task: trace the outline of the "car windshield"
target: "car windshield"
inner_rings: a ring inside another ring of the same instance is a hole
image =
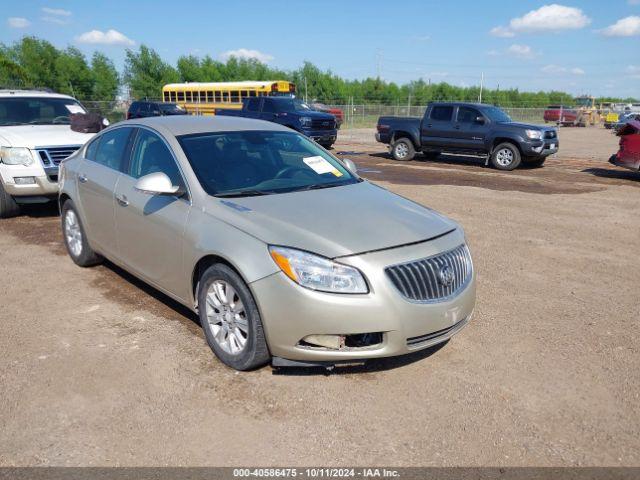
[[[299,134],[291,132],[257,131],[244,131],[240,132],[228,132],[202,133],[180,136],[178,139],[201,185],[208,194],[221,197],[237,197],[283,193],[294,191],[327,188],[360,182],[360,180],[352,174],[337,160],[313,142]]]
[[[483,110],[483,112],[491,121],[496,122],[513,122],[509,115],[507,115],[504,111],[497,107],[488,107]]]
[[[86,113],[85,109],[76,101],[70,98],[23,97],[18,97],[6,98],[0,98],[0,126],[27,125],[69,124],[71,113]]]
[[[187,112],[177,105],[176,104],[166,103],[160,103],[159,106],[160,110],[165,114],[186,114]]]
[[[274,102],[276,106],[276,110],[279,112],[307,111],[310,111],[311,109],[308,105],[301,100],[297,99],[288,99],[280,100]]]

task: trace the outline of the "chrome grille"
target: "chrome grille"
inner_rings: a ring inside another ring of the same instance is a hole
[[[68,157],[77,151],[81,146],[79,145],[72,145],[74,146],[52,147],[45,147],[37,149],[39,155],[45,167],[50,166],[57,166],[60,162]]]
[[[403,296],[409,300],[421,302],[433,302],[442,301],[454,295],[469,282],[472,272],[472,263],[468,247],[463,244],[451,250],[428,258],[387,267],[385,271],[388,277]]]

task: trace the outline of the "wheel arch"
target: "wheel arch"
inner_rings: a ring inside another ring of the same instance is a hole
[[[513,145],[517,148],[521,155],[523,155],[522,149],[521,149],[519,140],[513,137],[509,136],[498,135],[492,139],[490,152],[488,153],[492,154],[497,146],[503,143],[509,143]]]
[[[390,143],[392,144],[396,141],[402,138],[406,138],[411,141],[416,151],[419,151],[421,147],[416,141],[415,135],[410,132],[406,130],[397,130],[393,132]]]
[[[213,254],[207,254],[199,259],[194,266],[191,276],[191,293],[193,297],[194,303],[197,309],[198,299],[197,290],[199,283],[199,279],[206,269],[215,264],[222,264],[228,267],[238,274],[250,290],[252,290],[250,284],[240,270],[229,260],[219,255]]]

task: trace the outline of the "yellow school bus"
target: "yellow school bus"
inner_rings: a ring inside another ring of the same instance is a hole
[[[288,81],[275,80],[271,81],[210,82],[203,83],[195,82],[167,84],[163,87],[162,94],[163,101],[177,104],[192,114],[203,115],[214,115],[216,109],[241,109],[243,98],[270,95],[291,95],[295,93],[295,84]]]

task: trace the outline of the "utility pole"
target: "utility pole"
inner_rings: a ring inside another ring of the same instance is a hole
[[[480,88],[479,99],[479,103],[482,103],[482,96],[484,80],[484,74],[482,71],[481,76]]]
[[[306,76],[304,77],[305,95],[305,103],[308,103],[308,98],[307,81]]]

